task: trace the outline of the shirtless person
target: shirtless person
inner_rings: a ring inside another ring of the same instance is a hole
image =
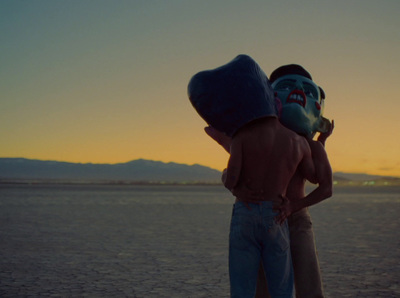
[[[263,194],[254,201],[246,195],[238,196],[233,209],[230,236],[229,260],[231,291],[231,297],[254,297],[260,260],[264,264],[271,297],[293,297],[293,276],[288,227],[283,214],[278,223],[275,219],[278,213],[273,210],[273,201],[279,201],[284,197],[291,178],[298,169],[307,180],[314,181],[315,171],[308,142],[302,137],[282,125],[277,118],[275,100],[271,86],[266,76],[256,63],[248,56],[240,55],[230,63],[214,70],[200,72],[191,79],[188,88],[189,98],[194,108],[208,124],[232,138],[228,166],[223,175],[223,181],[226,187],[236,193],[244,193],[249,189]],[[317,192],[312,200],[321,200]]]
[[[333,120],[326,132],[319,135],[317,142],[312,140],[319,125],[325,124],[321,120],[323,112],[325,95],[324,91],[314,83],[311,76],[305,69],[298,65],[285,65],[272,72],[270,78],[274,90],[282,102],[282,116],[280,120],[285,126],[302,135],[307,139],[311,149],[315,167],[318,186],[311,194],[304,199],[306,178],[301,173],[297,171],[291,180],[287,193],[290,202],[280,209],[283,217],[290,215],[288,220],[291,242],[291,249],[295,278],[296,298],[324,298],[323,288],[318,259],[316,250],[311,218],[307,208],[302,208],[320,202],[315,197],[326,199],[332,195],[332,170],[324,147],[326,139],[332,133],[334,126]],[[302,91],[306,102],[294,100],[293,94],[301,94]]]
[[[286,128],[275,117],[266,117],[249,123],[239,130],[232,139],[230,150],[230,157],[226,171],[224,171],[223,180],[225,187],[238,193],[243,189],[256,190],[263,193],[259,200],[252,200],[245,197],[238,197],[234,205],[232,216],[229,241],[229,266],[231,290],[231,297],[254,297],[256,289],[257,277],[260,261],[262,261],[269,287],[269,291],[272,297],[293,297],[293,277],[288,224],[283,219],[278,223],[274,218],[278,215],[273,209],[273,203],[286,195],[288,185],[292,176],[298,171],[309,180],[314,181],[314,168],[310,148],[306,139]]]
[[[292,117],[281,117],[281,121],[287,126],[305,136],[311,148],[314,162],[318,173],[317,178],[319,186],[313,194],[322,199],[330,196],[332,189],[332,175],[330,166],[323,146],[327,137],[331,134],[334,125],[333,121],[327,132],[319,135],[318,142],[311,139],[316,130],[318,118],[314,115],[322,115],[324,95],[323,90],[314,84],[309,73],[300,66],[296,65],[288,65],[279,68],[271,74],[272,85],[279,97],[283,99],[283,106],[282,113]],[[306,207],[290,215],[288,222],[290,231],[292,257],[293,261],[296,290],[296,297],[323,297],[323,291],[310,216]],[[305,197],[305,178],[300,171],[296,171],[287,189],[287,197],[294,200]],[[206,132],[229,152],[230,148],[230,138],[207,126]],[[258,279],[256,297],[269,297],[264,274],[261,266]],[[305,117],[307,105],[296,106],[296,102],[289,100],[292,93],[301,93],[294,90],[301,90],[305,93],[308,106],[308,112],[312,116]],[[281,219],[301,207],[283,206],[284,213]],[[314,204],[320,200],[310,198],[308,203]],[[312,110],[320,104],[320,110]],[[301,79],[296,84],[296,79]]]
[[[296,297],[323,297],[323,292],[315,246],[310,215],[306,207],[292,214],[288,219],[290,233],[290,245],[294,270],[294,274],[296,289]],[[286,196],[290,198],[301,198],[305,197],[304,187],[307,173],[304,173],[300,166],[290,181],[287,189]],[[258,272],[257,290],[256,297],[274,297],[274,295],[269,296],[267,286],[267,282],[270,286],[271,281],[266,282],[263,269]],[[206,132],[217,141],[226,148],[228,152],[234,148],[230,143],[230,139],[211,128],[207,126]],[[311,143],[313,156],[313,163],[321,165],[327,161],[325,152],[317,141],[315,145]],[[247,195],[248,190],[241,190],[237,186],[233,192],[237,196],[241,191]],[[329,133],[320,135],[320,141],[324,142]],[[251,200],[261,199],[258,194],[256,195],[250,195]],[[245,187],[251,189],[251,185],[248,181]],[[251,202],[246,204],[253,209]],[[327,197],[331,194],[327,191],[325,195]],[[263,267],[268,266],[262,261]],[[329,161],[327,164],[329,169]],[[234,221],[232,217],[232,225]]]
[[[307,208],[304,208],[288,216],[288,222],[290,234],[290,242],[292,259],[294,271],[295,289],[297,298],[323,298],[324,294],[318,259],[312,226],[311,217]],[[314,162],[317,168],[318,166],[326,167],[326,174],[327,180],[321,182],[322,188],[326,189],[326,197],[330,196],[329,186],[330,172],[326,154],[321,146],[325,143],[326,138],[329,136],[333,129],[334,122],[332,120],[332,129],[329,133],[320,134],[318,141],[309,141],[312,152]],[[306,180],[300,172],[296,171],[290,182],[287,191],[287,198],[300,198],[305,197],[305,184]],[[270,297],[268,291],[267,284],[262,266],[261,265],[258,277],[256,298],[266,298]]]

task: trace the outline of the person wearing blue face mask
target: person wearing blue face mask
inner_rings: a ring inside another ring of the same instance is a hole
[[[311,75],[300,65],[290,64],[278,68],[272,72],[269,80],[274,90],[275,94],[279,99],[281,103],[280,110],[280,122],[288,128],[308,138],[312,138],[316,132],[327,132],[330,128],[330,121],[322,116],[324,111],[325,93],[321,87],[317,86],[312,79]]]
[[[317,191],[327,198],[331,196],[332,190],[332,179],[330,165],[324,149],[326,140],[331,134],[334,128],[334,121],[331,122],[322,116],[324,111],[325,91],[313,82],[311,75],[300,65],[292,64],[279,67],[270,74],[270,81],[277,97],[280,101],[280,120],[282,124],[306,138],[311,148],[314,161],[319,172],[317,178],[319,186]],[[324,294],[311,219],[308,208],[291,207],[287,205],[280,210],[291,214],[288,218],[290,237],[291,252],[294,271],[296,298],[322,298]],[[301,198],[305,198],[305,184],[306,180],[298,170],[292,178],[288,188],[287,196],[291,202],[301,202]],[[265,276],[260,266],[256,297],[269,297],[267,290]],[[317,131],[321,132],[316,141],[312,140]]]
[[[309,144],[312,150],[318,183],[318,187],[306,197],[304,191],[305,181],[305,177],[299,177],[303,183],[291,194],[290,199],[279,208],[280,212],[280,221],[287,217],[291,214],[306,207],[313,205],[332,195],[332,170],[324,148],[325,140],[332,132],[334,127],[334,123],[323,117],[325,94],[323,90],[313,82],[311,75],[300,65],[292,64],[279,67],[270,74],[270,81],[276,96],[280,102],[280,122],[288,128],[305,137]],[[319,142],[312,140],[316,133],[320,131]],[[295,181],[296,175],[291,179],[291,184]]]

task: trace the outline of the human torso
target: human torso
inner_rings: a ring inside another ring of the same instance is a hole
[[[251,190],[262,190],[265,198],[273,199],[281,195],[286,195],[286,191],[290,181],[303,157],[302,147],[304,143],[300,136],[287,129],[280,124],[277,119],[266,118],[262,120],[255,122],[241,130],[236,137],[240,138],[242,145],[243,156],[242,169],[239,181],[238,187],[245,187]]]

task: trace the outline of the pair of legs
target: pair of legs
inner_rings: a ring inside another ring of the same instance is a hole
[[[305,208],[291,215],[288,220],[291,244],[291,253],[293,264],[296,295],[296,298],[323,298],[324,296],[320,270],[317,254],[312,226],[311,218],[307,208]],[[260,269],[258,274],[257,289],[256,297],[259,298],[271,297],[268,292],[267,283],[262,264],[260,264]]]
[[[231,297],[237,297],[244,298],[249,297],[253,298],[256,293],[257,279],[260,262],[262,263],[265,269],[265,275],[269,285],[269,291],[272,297],[293,297],[293,274],[292,261],[290,253],[290,247],[289,232],[287,222],[281,226],[275,222],[274,218],[277,214],[272,208],[272,202],[268,201],[264,201],[259,203],[245,203],[238,201],[234,206],[232,216],[229,240],[229,267],[231,291]]]

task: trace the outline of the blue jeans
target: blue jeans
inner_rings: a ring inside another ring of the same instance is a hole
[[[250,298],[254,297],[256,290],[257,277],[260,264],[260,260],[262,260],[271,297],[293,297],[293,270],[290,249],[289,231],[287,221],[282,225],[277,224],[273,218],[278,214],[272,210],[272,202],[268,201],[264,201],[259,203],[250,203],[246,204],[239,201],[234,204],[232,215],[229,239],[229,268],[231,292],[231,297]]]

